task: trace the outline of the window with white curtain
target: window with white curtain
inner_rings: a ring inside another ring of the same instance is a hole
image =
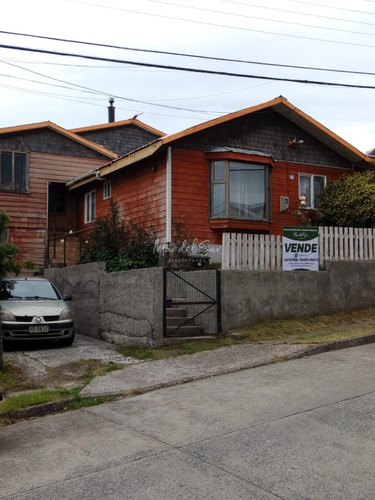
[[[258,220],[269,220],[270,216],[269,182],[270,168],[268,165],[259,164],[227,160],[216,160],[212,162],[211,173],[211,218],[224,218]]]

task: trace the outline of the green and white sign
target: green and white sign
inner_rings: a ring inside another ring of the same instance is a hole
[[[284,227],[283,232],[283,270],[302,270],[319,271],[319,236],[318,229],[314,227],[307,227],[297,226],[295,227]]]

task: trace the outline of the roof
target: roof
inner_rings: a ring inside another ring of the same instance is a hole
[[[101,130],[110,128],[126,126],[130,125],[134,125],[144,129],[161,137],[166,135],[162,132],[140,121],[135,118],[119,121],[111,122],[103,124],[84,127],[72,129],[70,131],[77,134],[81,133],[86,132]]]
[[[31,131],[40,130],[44,128],[48,128],[70,139],[102,154],[110,159],[114,159],[119,158],[117,154],[107,149],[72,132],[49,121],[48,121],[18,126],[7,127],[5,128],[0,128],[0,134],[14,134]]]
[[[112,172],[128,166],[153,155],[158,150],[164,146],[170,146],[176,141],[194,134],[225,123],[247,115],[266,110],[271,110],[280,114],[298,126],[349,161],[353,164],[358,164],[362,163],[375,165],[375,159],[370,157],[363,153],[289,102],[285,97],[281,96],[270,101],[226,115],[222,117],[191,127],[183,131],[160,138],[105,165],[68,183],[71,189],[90,182],[96,178],[107,175]]]

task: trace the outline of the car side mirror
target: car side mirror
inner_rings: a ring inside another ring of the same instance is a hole
[[[63,297],[63,300],[66,301],[70,301],[74,298],[70,295],[67,295]]]

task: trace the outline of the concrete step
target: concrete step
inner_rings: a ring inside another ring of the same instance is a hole
[[[190,342],[214,340],[216,339],[216,336],[210,336],[202,335],[204,336],[183,337],[167,337],[163,339],[163,345],[167,346],[170,345],[176,345],[184,343]]]
[[[177,326],[182,325],[186,326],[195,325],[195,321],[194,318],[190,318],[186,316],[185,317],[181,316],[182,317],[167,317],[167,326]]]
[[[187,337],[200,336],[204,335],[204,328],[201,326],[197,326],[191,325],[189,326],[182,326],[178,328],[174,326],[167,326],[167,336],[170,337]]]
[[[171,307],[166,309],[167,315],[167,317],[185,317],[187,316],[187,312],[186,309],[180,308],[175,308]]]

